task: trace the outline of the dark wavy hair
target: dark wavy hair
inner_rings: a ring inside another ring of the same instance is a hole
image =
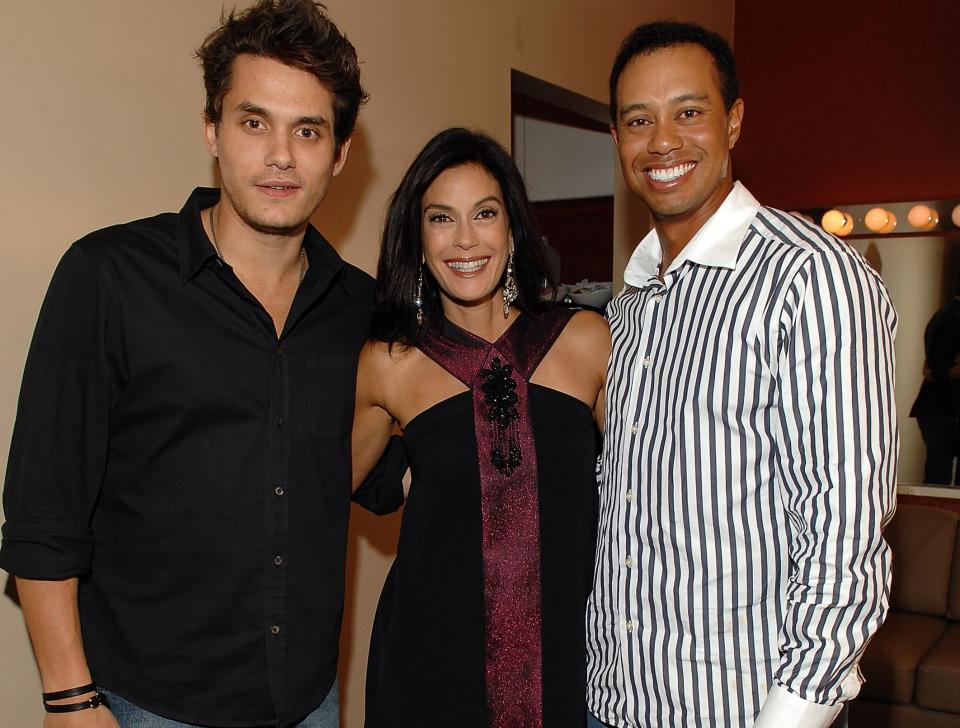
[[[611,121],[616,126],[618,113],[617,104],[617,86],[625,66],[634,56],[651,53],[660,49],[685,44],[696,44],[705,49],[712,57],[720,78],[721,95],[728,113],[740,94],[738,73],[734,55],[727,41],[720,35],[695,24],[675,21],[656,21],[638,26],[623,41],[614,62],[609,79],[610,109]]]
[[[485,134],[462,128],[449,128],[434,136],[418,154],[391,198],[381,242],[371,337],[392,345],[416,346],[427,326],[440,326],[443,315],[438,286],[424,265],[422,305],[425,325],[417,324],[415,300],[422,255],[422,199],[426,190],[444,170],[473,163],[485,170],[499,183],[514,244],[514,274],[520,293],[514,305],[525,311],[543,311],[549,306],[540,296],[545,283],[552,289],[555,284],[548,271],[544,244],[535,224],[523,180],[512,159],[500,144]]]
[[[234,59],[239,55],[247,54],[269,58],[310,73],[333,95],[334,135],[338,155],[341,146],[353,133],[360,106],[369,98],[360,84],[360,70],[355,49],[326,14],[325,6],[311,0],[261,0],[239,14],[232,10],[221,16],[221,25],[209,34],[194,55],[201,61],[206,94],[204,116],[209,123],[220,124],[223,100],[230,86]]]

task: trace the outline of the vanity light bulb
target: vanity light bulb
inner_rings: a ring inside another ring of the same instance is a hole
[[[930,230],[936,227],[939,222],[939,216],[937,211],[926,205],[922,204],[912,206],[908,213],[908,221],[911,226],[919,230]]]
[[[844,212],[845,218],[845,222],[843,227],[838,231],[837,235],[841,237],[845,236],[851,233],[853,229],[854,225],[854,218],[850,215]]]
[[[867,212],[864,218],[864,223],[867,228],[874,232],[883,234],[891,232],[895,229],[897,222],[895,215],[882,207],[874,207]]]
[[[846,235],[852,230],[853,224],[853,220],[850,215],[840,210],[832,209],[823,214],[821,221],[821,225],[825,231],[832,234],[839,235]]]
[[[953,208],[951,215],[951,219],[953,223],[956,227],[960,228],[960,203]]]

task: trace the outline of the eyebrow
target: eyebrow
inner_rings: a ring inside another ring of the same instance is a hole
[[[709,95],[701,93],[689,92],[670,99],[669,104],[673,106],[679,105],[693,101],[701,102],[709,100]],[[624,105],[619,112],[619,116],[622,117],[634,111],[645,111],[650,108],[648,104],[641,102]]]
[[[478,207],[488,202],[495,202],[502,206],[503,206],[503,202],[496,195],[490,195],[474,203],[474,207]],[[438,209],[446,211],[452,211],[455,209],[451,206],[440,203],[431,203],[424,208],[425,211],[429,209]]]
[[[268,110],[249,101],[242,101],[234,108],[244,113],[249,113],[270,118],[271,114]],[[321,116],[302,116],[297,119],[296,123],[312,125],[324,127],[329,126],[328,120]]]
[[[270,116],[269,112],[264,108],[252,103],[248,101],[241,101],[235,106],[236,110],[246,113],[251,113],[264,116]]]

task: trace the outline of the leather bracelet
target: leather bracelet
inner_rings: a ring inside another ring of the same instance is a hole
[[[49,692],[41,694],[44,701],[56,700],[79,696],[85,693],[97,691],[97,685],[91,681],[91,683],[70,689]]]
[[[107,705],[106,699],[94,682],[77,687],[64,690],[41,693],[44,707],[47,713],[64,713],[96,708],[102,705]],[[89,692],[94,692],[93,696],[85,700],[74,703],[64,704],[51,704],[49,701],[66,699],[79,696]]]
[[[56,705],[52,705],[44,701],[44,707],[47,713],[65,713],[88,709],[93,709],[103,705],[109,707],[105,696],[98,690],[92,697],[86,700],[75,703]]]

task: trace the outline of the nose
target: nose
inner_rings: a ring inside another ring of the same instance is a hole
[[[454,246],[464,250],[470,250],[478,244],[477,240],[471,225],[467,221],[462,221],[457,223],[456,236]]]
[[[288,169],[296,166],[292,144],[292,140],[289,135],[281,131],[272,133],[270,138],[265,161],[266,166],[273,166],[279,169]]]
[[[682,146],[682,141],[675,125],[671,120],[664,120],[660,120],[655,124],[653,132],[649,139],[648,150],[651,154],[658,154],[663,155],[668,154]]]

